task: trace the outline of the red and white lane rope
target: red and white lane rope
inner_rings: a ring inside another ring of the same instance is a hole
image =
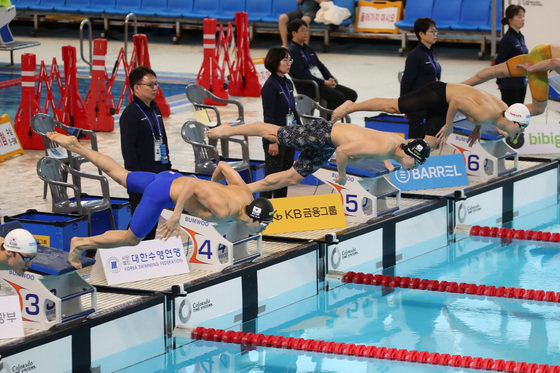
[[[230,343],[249,346],[258,346],[316,352],[330,354],[392,360],[414,363],[488,370],[502,372],[553,373],[560,373],[560,366],[512,361],[506,361],[502,359],[497,359],[456,355],[433,353],[422,351],[350,344],[318,340],[251,333],[229,331],[218,329],[199,327],[177,326],[173,335],[201,340]]]

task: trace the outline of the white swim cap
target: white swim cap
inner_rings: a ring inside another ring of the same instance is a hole
[[[523,124],[528,125],[531,117],[529,110],[524,104],[516,103],[510,106],[506,109],[505,114],[506,119]]]
[[[4,243],[4,247],[6,250],[16,252],[28,254],[35,254],[37,251],[37,242],[30,232],[24,229],[19,228],[11,231],[6,235]]]

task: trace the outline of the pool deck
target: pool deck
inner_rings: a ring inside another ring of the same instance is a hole
[[[318,267],[329,265],[325,255],[330,251],[326,236],[333,230],[266,236],[262,257],[251,263],[245,263],[224,273],[200,271],[192,271],[186,275],[127,284],[108,289],[105,284],[92,282],[104,289],[98,293],[98,311],[87,318],[85,323],[80,320],[58,327],[53,331],[38,331],[26,329],[26,339],[0,340],[0,355],[8,356],[16,354],[25,356],[26,351],[40,344],[56,340],[57,335],[76,337],[90,323],[90,328],[125,314],[125,308],[141,309],[144,302],[148,308],[161,301],[174,314],[174,296],[171,292],[171,285],[185,284],[189,291],[200,294],[201,290],[240,278],[243,288],[243,299],[252,307],[258,307],[257,296],[253,294],[257,285],[250,285],[256,275],[290,260],[316,261]],[[341,83],[357,90],[360,100],[375,97],[398,97],[397,73],[404,68],[405,58],[398,55],[398,43],[338,41],[334,40],[329,53],[320,53],[321,59]],[[0,213],[5,216],[20,214],[27,210],[50,211],[50,197],[42,198],[43,184],[36,175],[36,163],[45,153],[41,150],[26,150],[24,155],[17,156],[0,163],[5,180],[0,186]],[[449,203],[450,197],[457,188],[444,188],[414,192],[402,199],[401,210],[395,220],[390,216],[383,216],[367,224],[355,224],[334,233],[349,240],[389,227],[394,230],[393,249],[398,232],[398,223],[408,219],[413,222],[416,216],[431,216],[433,211],[452,210],[454,205]],[[149,42],[151,67],[159,74],[172,76],[193,75],[197,73],[203,58],[202,44],[191,39],[187,44],[176,45],[160,36]],[[469,179],[469,186],[463,189],[474,198],[488,191],[505,188],[504,196],[510,191],[503,185],[512,185],[555,169],[558,155],[543,155],[539,163],[535,159],[520,162],[518,171],[495,180]],[[488,61],[477,60],[477,48],[459,48],[452,45],[447,45],[437,49],[438,58],[443,68],[443,80],[447,82],[460,82],[487,65]],[[195,117],[188,103],[165,120],[173,167],[182,171],[193,171],[193,154],[190,146],[183,141],[180,134],[182,123]],[[48,36],[33,38],[42,44],[31,49],[14,52],[16,64],[21,53],[35,53],[38,61],[50,62],[54,56],[61,63],[60,46],[73,45],[79,50],[78,29],[62,31],[51,31]],[[99,150],[122,164],[118,126],[114,132],[98,132]],[[244,105],[246,122],[262,119],[262,108],[260,98],[238,98]],[[274,39],[256,40],[251,49],[252,57],[264,57],[267,49],[280,43]],[[289,188],[289,197],[316,193],[316,186],[299,185]],[[111,40],[107,55],[107,69],[111,69],[122,42]],[[263,159],[261,138],[250,138],[250,150],[252,159]],[[534,119],[541,123],[558,123],[560,115],[556,109]],[[109,179],[112,196],[127,198],[124,188]],[[364,124],[364,116],[371,116],[376,113],[353,113],[352,118],[353,123]],[[479,87],[499,96],[495,83],[490,81]],[[84,192],[94,195],[99,194],[95,184],[83,183]],[[236,110],[228,107],[221,109],[223,117],[234,119]],[[8,68],[9,54],[0,54],[0,70]],[[313,40],[312,45],[320,52],[321,40]],[[318,192],[331,193],[330,187],[320,186]],[[447,229],[447,222],[437,226],[443,234]],[[84,62],[78,61],[80,71],[88,69]],[[79,272],[89,280],[89,268]],[[94,168],[85,164],[83,170],[97,172]],[[32,39],[24,35],[16,35],[16,39]],[[313,277],[321,281],[320,269]],[[242,317],[247,318],[258,311],[253,310]],[[384,250],[388,243],[383,239]],[[124,290],[126,294],[114,294]]]

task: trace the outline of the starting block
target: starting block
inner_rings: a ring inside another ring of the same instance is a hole
[[[262,234],[250,235],[247,229],[243,224],[236,222],[218,223],[208,222],[200,218],[185,214],[181,214],[180,225],[183,231],[187,233],[190,239],[187,246],[189,269],[200,269],[220,271],[228,267],[248,261],[250,261],[262,255]],[[171,217],[173,211],[167,210],[163,210],[161,216],[166,220]],[[256,242],[256,248],[251,248],[249,244],[252,240]]]
[[[472,132],[475,126],[472,122],[465,119],[454,123],[454,133],[447,138],[447,143],[459,151],[463,155],[468,175],[486,178],[498,177],[516,171],[518,167],[518,153],[505,143],[505,138],[494,129],[483,128],[480,142],[476,142],[472,147],[468,147],[468,137]],[[506,161],[507,158],[514,158],[514,163],[513,167],[507,168]]]
[[[84,280],[74,271],[56,276],[46,276],[29,272],[19,275],[11,270],[2,270],[0,274],[0,278],[12,286],[19,296],[24,327],[46,330],[55,325],[89,315],[96,311],[96,289]]]
[[[316,171],[313,175],[323,182],[336,190],[341,196],[343,203],[343,207],[347,221],[357,223],[362,223],[382,215],[394,212],[400,208],[400,202],[401,194],[400,190],[384,177],[390,173],[385,167],[383,162],[362,159],[357,161],[348,163],[346,170],[347,172],[347,182],[343,187],[333,181],[338,177],[337,167],[335,162],[327,162],[323,167]],[[400,168],[397,165],[395,169]]]

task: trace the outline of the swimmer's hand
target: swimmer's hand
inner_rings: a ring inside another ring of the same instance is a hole
[[[331,122],[334,123],[338,121],[342,118],[347,114],[349,110],[349,106],[352,105],[353,102],[349,100],[346,100],[343,104],[338,107],[334,109],[331,115]]]
[[[347,177],[346,174],[339,173],[338,177],[334,179],[334,182],[341,186],[343,186],[345,185],[347,181]]]
[[[533,70],[532,65],[528,62],[524,62],[526,63],[516,65],[516,68],[519,68],[524,70],[528,72],[532,72]]]
[[[207,137],[212,140],[223,138],[230,136],[231,136],[230,129],[231,131],[231,127],[230,123],[222,123],[221,125],[210,129],[206,132]]]
[[[384,162],[383,162],[385,167],[389,172],[393,172],[394,170],[394,166],[390,160],[384,160]]]
[[[177,237],[179,236],[180,228],[179,223],[180,215],[177,217],[172,216],[158,228],[157,233],[163,241],[167,241],[167,239],[173,236]]]
[[[80,269],[82,268],[82,264],[80,260],[84,251],[86,251],[84,249],[80,247],[79,243],[80,239],[80,237],[73,237],[71,241],[70,248],[68,256],[68,262],[76,269]]]
[[[469,135],[468,140],[468,146],[471,147],[472,147],[477,140],[479,141],[481,137],[481,125],[476,125],[471,134]]]
[[[445,124],[436,135],[437,145],[441,148],[453,131],[453,125],[451,124]]]

